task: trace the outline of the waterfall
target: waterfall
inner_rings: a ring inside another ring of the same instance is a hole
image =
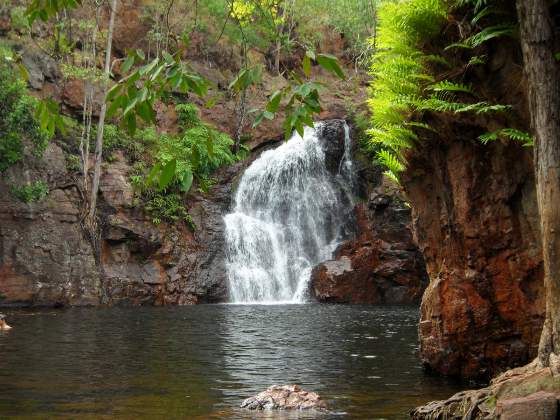
[[[337,246],[350,235],[353,217],[353,209],[350,189],[352,174],[349,129],[344,125],[345,136],[344,153],[336,175],[330,173],[326,166],[325,140],[320,137],[321,122],[314,128],[306,128],[303,138],[297,134],[277,148],[265,152],[247,168],[241,179],[235,195],[233,211],[225,216],[227,269],[231,301],[235,303],[301,303],[305,301],[312,268],[319,263],[330,259]]]

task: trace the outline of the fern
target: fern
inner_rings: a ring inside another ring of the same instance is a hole
[[[507,36],[513,36],[515,28],[512,24],[503,24],[501,25],[497,25],[486,28],[471,37],[467,38],[466,42],[470,44],[474,48],[475,48],[490,40],[498,37]]]
[[[424,58],[425,63],[426,62],[439,64],[449,68],[453,67],[452,66],[452,64],[446,59],[443,56],[439,55],[428,55],[424,56]]]
[[[443,0],[409,0],[397,3],[384,2],[378,10],[380,25],[378,35],[379,52],[375,57],[371,68],[372,82],[372,96],[368,102],[372,115],[372,128],[368,132],[371,150],[380,150],[377,155],[379,163],[388,168],[387,175],[398,181],[398,175],[404,168],[404,164],[400,157],[402,150],[412,147],[418,139],[409,120],[416,108],[415,104],[420,100],[424,87],[434,83],[433,76],[425,72],[426,64],[435,63],[449,67],[450,65],[443,57],[436,55],[425,55],[419,51],[417,45],[424,40],[435,37],[440,31],[446,20],[446,8]]]
[[[478,56],[472,56],[467,64],[467,68],[468,67],[481,64],[485,64],[486,62],[487,56],[485,55],[480,55]]]
[[[471,6],[475,6],[474,7],[475,14],[477,12],[488,5],[489,1],[490,0],[456,0],[455,3],[455,7]]]
[[[486,102],[479,102],[471,104],[467,104],[458,102],[452,102],[433,96],[427,99],[417,102],[417,109],[424,111],[447,112],[459,113],[472,112],[479,114],[495,112],[502,112],[511,109],[510,105],[493,104],[493,105]]]
[[[504,128],[493,132],[485,133],[477,138],[485,145],[500,138],[505,138],[522,143],[522,146],[529,147],[533,146],[534,142],[533,138],[531,137],[529,133],[519,130],[511,128]]]
[[[372,82],[371,97],[368,102],[372,115],[371,119],[372,127],[367,133],[369,137],[368,149],[377,152],[377,161],[387,168],[386,175],[398,182],[399,176],[406,164],[403,155],[404,150],[414,147],[423,131],[413,131],[418,129],[434,131],[429,125],[413,120],[417,112],[428,111],[458,114],[465,113],[481,114],[503,112],[511,108],[507,105],[493,104],[483,101],[467,103],[459,101],[460,96],[466,94],[476,97],[471,85],[448,80],[435,82],[433,75],[427,71],[433,64],[451,67],[448,61],[439,55],[424,55],[418,46],[438,35],[446,20],[448,3],[442,0],[403,0],[398,2],[383,2],[378,11],[379,22],[378,43],[379,48],[371,67]],[[513,26],[503,24],[489,27],[446,48],[475,48],[494,38],[513,34]],[[457,0],[454,5],[474,8],[475,15],[472,19],[473,26],[496,11],[486,8],[490,0]],[[466,67],[485,63],[486,56],[477,56],[470,59]],[[520,132],[502,131],[499,135],[511,138],[521,137]]]
[[[390,176],[394,180],[398,182],[398,178],[400,173],[404,170],[405,166],[399,159],[396,154],[384,149],[383,149],[378,152],[377,156],[378,162],[382,165],[387,168],[386,174]]]
[[[451,82],[447,80],[445,80],[434,84],[428,87],[428,89],[437,92],[456,92],[473,94],[472,87],[471,85],[460,84]]]
[[[511,24],[501,24],[489,27],[488,27],[477,33],[459,42],[451,44],[444,49],[446,50],[456,48],[473,49],[478,47],[484,43],[492,39],[504,36],[513,36],[515,30],[515,26]]]

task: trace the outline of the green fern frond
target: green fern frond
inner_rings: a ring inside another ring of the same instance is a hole
[[[421,128],[434,132],[436,132],[430,125],[425,123],[413,121],[410,121],[405,123],[406,126]]]
[[[455,7],[472,6],[474,6],[474,11],[477,12],[488,5],[489,1],[490,0],[455,0]]]
[[[456,83],[451,82],[446,80],[433,84],[426,89],[438,92],[457,92],[473,94],[472,86],[464,84]]]
[[[485,102],[479,102],[471,104],[468,104],[444,100],[438,97],[433,96],[427,99],[419,101],[416,109],[424,111],[447,112],[459,113],[472,112],[479,114],[494,112],[503,112],[512,108],[510,105],[506,105],[496,104],[492,105]]]
[[[471,25],[475,25],[481,20],[485,17],[493,14],[497,12],[496,11],[490,7],[486,7],[481,10],[475,15],[471,21]]]
[[[492,132],[486,133],[478,137],[479,141],[485,145],[500,138],[505,138],[522,143],[522,145],[526,147],[530,147],[534,145],[534,141],[530,134],[526,132],[519,130],[511,128],[505,128]]]
[[[515,26],[511,24],[501,24],[486,28],[479,32],[459,42],[454,43],[447,46],[444,50],[448,50],[454,48],[473,49],[478,47],[484,43],[492,39],[504,36],[512,36],[515,32]]]
[[[397,184],[400,184],[400,181],[397,174],[390,170],[386,170],[384,173],[384,175],[388,177],[390,179]]]
[[[396,175],[402,172],[405,168],[404,164],[400,161],[397,155],[385,149],[383,149],[378,152],[377,157],[379,163],[387,168],[391,172]]]
[[[485,55],[477,55],[479,56],[474,56],[470,58],[469,62],[467,63],[467,67],[470,67],[475,65],[484,64],[486,63],[486,60],[487,56]]]
[[[449,68],[451,68],[452,64],[442,56],[440,55],[427,55],[423,57],[425,62],[429,62],[437,64],[440,64]]]
[[[453,43],[445,47],[444,50],[445,51],[455,48],[471,49],[473,48],[468,42],[462,41],[460,42]]]
[[[497,25],[486,28],[466,40],[465,41],[473,47],[471,48],[475,48],[490,40],[498,37],[507,36],[513,36],[515,28],[512,24],[500,24],[502,25]]]

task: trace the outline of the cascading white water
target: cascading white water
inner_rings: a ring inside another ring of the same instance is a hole
[[[233,303],[304,303],[312,268],[319,263],[330,259],[337,245],[349,235],[348,225],[353,214],[350,193],[348,187],[352,171],[351,165],[349,129],[346,125],[345,152],[336,177],[327,170],[323,140],[318,137],[318,129],[306,128],[303,138],[296,134],[288,141],[277,148],[263,153],[244,173],[236,192],[233,212],[225,216],[227,266],[230,296]]]

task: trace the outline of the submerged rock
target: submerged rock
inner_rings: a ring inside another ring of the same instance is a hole
[[[245,400],[241,404],[241,408],[246,408],[252,410],[303,410],[307,409],[324,410],[327,408],[326,402],[322,400],[320,396],[314,392],[309,392],[294,384],[295,385],[274,385],[268,388],[267,390]]]

